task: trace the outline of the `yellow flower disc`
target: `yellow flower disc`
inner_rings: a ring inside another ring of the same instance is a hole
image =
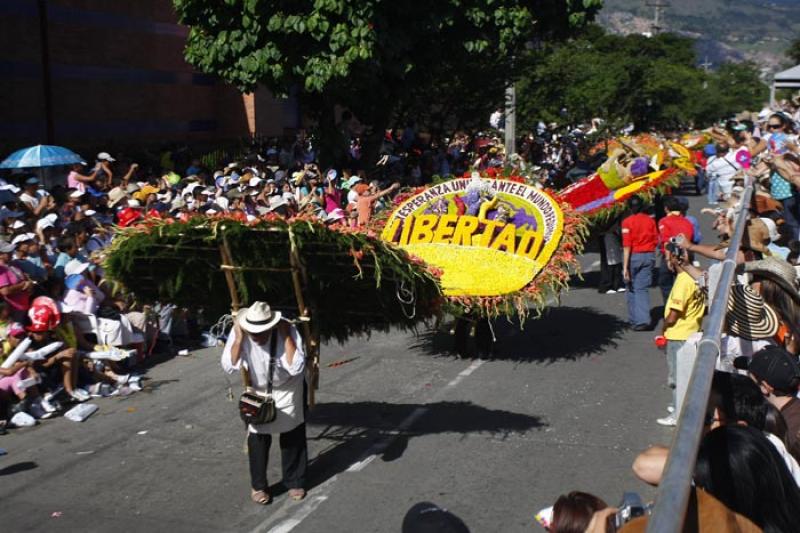
[[[441,280],[444,294],[463,296],[500,295],[516,292],[526,286],[537,272],[537,264],[528,258],[484,247],[468,246],[459,247],[435,243],[411,244],[404,247],[408,252],[422,259],[427,263],[444,270]]]

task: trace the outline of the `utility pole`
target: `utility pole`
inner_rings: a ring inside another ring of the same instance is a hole
[[[516,125],[515,108],[516,104],[515,83],[512,81],[506,89],[505,98],[505,126],[504,130],[506,159],[507,161],[516,151]]]
[[[710,68],[713,64],[708,61],[708,56],[706,55],[704,59],[704,60],[705,61],[698,66],[702,67],[706,75],[706,79],[704,79],[703,85],[703,89],[706,89],[708,85],[707,78],[708,73],[710,69]]]
[[[664,28],[661,24],[661,19],[662,9],[670,6],[670,3],[660,2],[655,2],[651,3],[646,3],[647,6],[655,8],[654,18],[653,23],[651,27],[653,36],[659,33]]]

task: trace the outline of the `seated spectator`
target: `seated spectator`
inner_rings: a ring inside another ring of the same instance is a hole
[[[54,382],[60,381],[67,394],[73,399],[80,402],[88,400],[90,396],[86,391],[77,387],[78,373],[80,361],[78,352],[74,347],[59,350],[42,361],[36,362],[33,367],[38,373],[46,375]],[[46,297],[38,297],[32,304],[28,314],[29,324],[26,328],[32,340],[31,349],[43,348],[56,341],[55,331],[61,321],[61,315],[54,301]]]
[[[798,388],[800,384],[800,367],[796,358],[783,349],[776,347],[768,347],[756,353],[749,361],[745,358],[737,359],[736,366],[742,369],[746,369],[750,377],[758,384],[767,400],[781,411],[787,426],[787,439],[789,449],[793,456],[800,457],[800,402],[797,398]]]
[[[782,457],[761,432],[753,428],[735,425],[725,425],[707,434],[700,445],[694,477],[697,487],[706,491],[718,499],[730,509],[748,518],[766,532],[792,533],[797,531],[796,509],[800,508],[800,490],[790,474]]]

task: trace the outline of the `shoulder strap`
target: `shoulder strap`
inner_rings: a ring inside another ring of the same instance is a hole
[[[271,396],[273,389],[273,376],[275,368],[277,341],[278,334],[276,330],[273,329],[270,340],[270,357],[268,369],[267,388],[267,395]]]

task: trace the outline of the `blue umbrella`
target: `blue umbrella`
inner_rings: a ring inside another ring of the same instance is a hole
[[[37,145],[16,151],[0,163],[0,168],[38,168],[52,166],[66,165],[84,162],[81,156],[63,147],[48,145]]]

